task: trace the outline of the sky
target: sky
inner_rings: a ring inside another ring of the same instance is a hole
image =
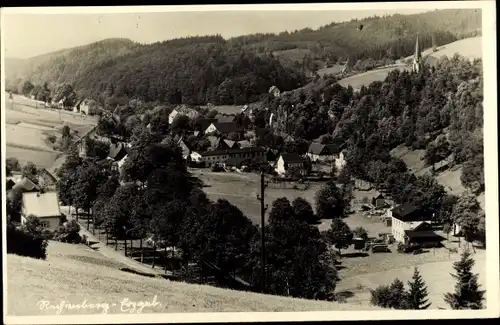
[[[376,15],[380,16],[397,13],[404,14],[412,14],[427,11],[431,9],[407,9],[405,10],[367,10],[347,11],[343,10],[303,11],[205,11],[171,12],[153,12],[101,14],[92,13],[74,14],[11,14],[5,13],[2,17],[3,42],[5,47],[5,56],[11,58],[27,58],[58,50],[87,44],[109,38],[127,38],[140,43],[149,43],[188,36],[221,34],[225,38],[255,33],[278,33],[286,30],[291,31],[308,27],[315,29],[332,22],[339,22]]]

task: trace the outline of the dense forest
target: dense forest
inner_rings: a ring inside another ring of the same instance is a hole
[[[27,80],[36,86],[47,83],[50,89],[57,89],[62,84],[71,84],[79,97],[89,97],[99,101],[101,105],[114,107],[134,98],[147,102],[198,104],[242,104],[255,101],[274,84],[282,91],[295,89],[307,83],[310,72],[322,67],[345,61],[397,59],[413,54],[415,35],[419,33],[423,49],[431,46],[431,38],[435,37],[437,45],[449,43],[461,38],[477,35],[481,27],[481,13],[475,10],[440,10],[421,14],[374,17],[342,23],[333,23],[315,30],[309,29],[277,34],[262,34],[237,37],[226,40],[219,35],[183,38],[146,45],[141,45],[125,39],[111,39],[72,49],[59,51],[24,61],[7,59],[7,89],[18,91]],[[360,24],[364,26],[362,30],[357,29]]]

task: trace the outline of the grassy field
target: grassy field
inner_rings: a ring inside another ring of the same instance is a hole
[[[62,153],[55,148],[47,139],[48,135],[53,135],[58,139],[61,135],[61,130],[64,125],[68,125],[72,131],[75,131],[82,135],[93,127],[96,123],[96,118],[86,116],[72,112],[55,110],[40,108],[40,104],[35,101],[22,96],[14,95],[13,106],[8,101],[6,104],[6,151],[7,157],[16,157],[22,165],[30,161],[40,167],[51,168]]]
[[[347,87],[348,85],[352,86],[354,90],[359,90],[363,85],[367,86],[371,83],[377,81],[383,81],[387,76],[390,72],[396,69],[402,70],[406,70],[409,68],[405,66],[393,66],[395,67],[382,68],[369,71],[352,76],[343,79],[337,82],[342,86]]]
[[[452,57],[455,53],[459,53],[460,55],[470,59],[476,59],[482,58],[482,36],[478,36],[464,39],[438,47],[437,52],[432,52],[432,49],[428,49],[421,54],[426,55],[430,55],[431,57],[438,58],[445,56]]]
[[[55,310],[40,310],[36,303],[41,300],[47,300],[52,304],[59,304],[62,300],[76,305],[86,299],[88,303],[110,303],[108,314],[120,313],[120,302],[125,298],[134,301],[151,301],[156,294],[160,305],[143,309],[143,313],[194,312],[235,312],[239,311],[254,312],[353,310],[379,310],[375,307],[353,303],[343,303],[323,302],[239,292],[206,286],[174,282],[162,279],[145,277],[120,271],[121,264],[112,262],[100,254],[84,246],[50,242],[48,249],[48,257],[46,261],[33,259],[9,254],[7,258],[7,307],[6,314],[10,316],[43,315],[55,315]],[[69,310],[65,309],[61,314],[95,314],[102,313],[102,309],[91,309]]]
[[[341,65],[337,64],[335,65],[331,66],[333,67],[319,69],[317,72],[320,76],[322,76],[326,74],[337,74],[341,72],[344,66],[345,65]]]
[[[431,251],[418,255],[409,255],[397,253],[381,253],[368,256],[363,263],[343,259],[343,266],[346,266],[346,274],[343,269],[339,272],[342,278],[337,287],[337,291],[346,297],[346,301],[352,303],[369,304],[370,298],[370,289],[383,284],[389,284],[397,277],[406,284],[411,279],[414,266],[418,267],[428,288],[429,300],[432,304],[430,309],[436,309],[440,308],[449,309],[448,305],[443,300],[443,295],[447,292],[454,292],[455,279],[449,274],[454,272],[451,264],[460,258],[459,254],[449,254],[445,249],[438,249],[435,253]],[[473,256],[476,262],[474,272],[479,274],[479,282],[483,289],[486,289],[486,252],[478,249]],[[359,273],[356,275],[349,275],[349,273]]]
[[[260,203],[256,198],[260,191],[260,176],[256,174],[250,173],[241,174],[237,173],[215,173],[204,170],[194,169],[193,174],[201,179],[207,185],[204,189],[210,199],[215,200],[220,199],[226,199],[243,211],[255,224],[260,224]],[[265,193],[265,203],[269,205],[268,213],[274,200],[281,197],[287,197],[291,202],[297,197],[302,197],[314,205],[314,196],[321,185],[317,183],[313,183],[306,191],[293,189],[289,186],[282,188],[276,184],[270,184]]]
[[[222,114],[233,115],[240,113],[243,106],[244,105],[218,105],[216,106],[209,106],[210,110],[215,110]]]

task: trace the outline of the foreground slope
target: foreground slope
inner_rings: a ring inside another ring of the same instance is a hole
[[[40,310],[36,303],[41,300],[48,300],[54,305],[64,300],[70,303],[80,303],[85,299],[90,303],[116,303],[118,306],[111,307],[109,313],[120,313],[120,301],[126,298],[132,301],[151,301],[156,294],[160,306],[144,309],[143,313],[186,312],[244,312],[302,311],[355,310],[380,310],[372,306],[353,303],[340,304],[332,302],[313,301],[241,292],[200,285],[189,284],[127,273],[119,270],[123,265],[107,260],[103,255],[84,246],[50,242],[46,261],[32,259],[9,254],[7,258],[7,313],[11,316],[40,315],[53,315],[54,311]],[[71,313],[81,314],[100,313],[100,310],[72,310]],[[71,312],[67,311],[62,314],[68,314]]]

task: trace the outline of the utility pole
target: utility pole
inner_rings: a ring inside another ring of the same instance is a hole
[[[267,205],[265,205],[264,195],[267,184],[265,181],[264,172],[261,172],[261,195],[257,194],[257,200],[259,200],[261,204],[261,277],[262,277],[261,281],[262,283],[261,292],[265,294],[266,286],[266,273],[265,256],[266,258],[265,249],[265,213],[267,209]]]

